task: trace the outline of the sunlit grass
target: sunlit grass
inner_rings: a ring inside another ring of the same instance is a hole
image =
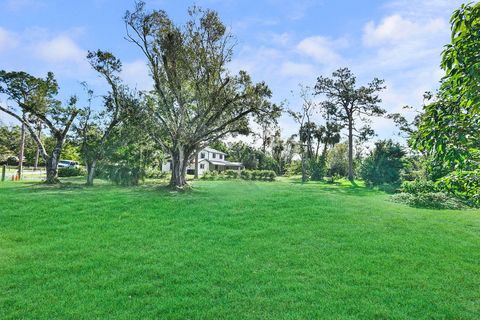
[[[284,319],[413,318],[479,319],[480,309],[480,210],[448,211],[416,209],[390,202],[387,194],[343,181],[336,185],[321,183],[301,184],[298,179],[281,179],[277,182],[213,181],[195,181],[192,192],[176,193],[152,183],[135,188],[116,187],[104,182],[93,188],[85,188],[74,179],[74,183],[52,187],[30,183],[0,183],[0,319],[106,318],[123,319],[140,318]]]

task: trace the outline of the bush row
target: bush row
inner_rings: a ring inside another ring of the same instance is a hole
[[[415,194],[409,193],[400,193],[392,196],[393,201],[395,202],[407,204],[414,207],[424,208],[439,209],[449,209],[454,210],[463,209],[467,207],[467,206],[464,202],[457,198],[444,192],[424,192]]]
[[[86,170],[83,168],[68,167],[58,168],[58,176],[61,177],[68,177],[85,176],[86,174]]]
[[[461,195],[453,190],[448,188],[445,180],[443,181],[436,182],[425,180],[417,180],[413,181],[407,181],[403,183],[400,190],[401,192],[393,197],[393,201],[407,204],[416,207],[439,209],[460,209],[476,205],[476,203],[471,201],[472,199]]]
[[[271,170],[245,170],[241,171],[233,170],[227,170],[223,172],[218,172],[214,171],[210,172],[206,172],[200,179],[207,180],[219,180],[223,179],[227,180],[232,179],[253,180],[264,181],[274,181],[276,177],[276,173]]]

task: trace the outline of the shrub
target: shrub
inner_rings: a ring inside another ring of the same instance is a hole
[[[416,180],[414,181],[405,181],[401,186],[401,191],[407,193],[411,194],[430,193],[440,192],[440,188],[432,181],[422,180]]]
[[[348,144],[344,143],[337,144],[328,152],[326,161],[327,163],[327,175],[331,177],[336,176],[346,177],[348,174]]]
[[[269,181],[274,181],[276,178],[276,173],[273,171],[270,170],[266,172],[266,180]]]
[[[411,193],[403,193],[397,194],[392,196],[392,200],[395,202],[407,204],[414,207],[436,209],[450,209],[455,210],[467,208],[466,204],[459,199],[452,196],[446,193],[442,192],[428,192],[426,193],[419,193],[415,194]]]
[[[403,163],[402,159],[405,155],[403,148],[397,143],[395,143],[391,140],[383,140],[375,143],[375,147],[373,151],[362,163],[360,170],[360,175],[365,182],[369,185],[374,186],[385,184],[397,184],[400,180],[400,174],[403,167]]]
[[[288,176],[300,175],[302,172],[302,166],[301,161],[297,160],[295,160],[285,166],[286,172],[285,174]]]
[[[252,174],[250,170],[242,170],[240,174],[240,178],[244,180],[251,180],[252,178]]]
[[[275,171],[271,170],[245,170],[241,171],[231,170],[226,170],[225,172],[219,173],[215,171],[207,172],[200,178],[206,180],[232,179],[252,180],[267,181],[274,181],[276,177]]]
[[[321,156],[318,160],[311,160],[309,163],[309,169],[311,176],[311,180],[315,181],[319,181],[323,179],[325,175],[326,171],[326,164],[325,157]]]
[[[238,179],[240,175],[238,170],[227,170],[223,173],[225,174],[225,178],[228,179]]]
[[[145,178],[145,172],[141,168],[135,167],[132,168],[124,165],[104,165],[99,172],[101,172],[101,177],[111,181],[118,185],[127,186],[135,186],[139,184],[139,182]]]
[[[86,170],[82,168],[68,167],[58,168],[58,176],[61,177],[68,177],[85,176],[86,174]]]
[[[154,179],[165,179],[167,176],[167,172],[161,171],[162,170],[151,168],[149,168],[145,170],[145,178]]]

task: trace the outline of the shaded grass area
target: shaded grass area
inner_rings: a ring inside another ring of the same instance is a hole
[[[73,179],[73,183],[52,187],[31,183],[0,183],[0,319],[103,318],[119,319],[146,318],[288,319],[425,318],[477,319],[480,313],[480,210],[456,211],[416,209],[390,202],[384,193],[346,184],[332,185],[314,183],[300,184],[288,179],[272,183],[236,181],[195,181],[193,192],[176,193],[152,183],[134,188],[119,188],[104,182],[93,188],[85,188]]]

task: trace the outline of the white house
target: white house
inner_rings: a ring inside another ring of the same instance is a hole
[[[198,160],[199,176],[203,175],[206,171],[217,171],[219,172],[227,170],[240,170],[244,169],[244,165],[239,162],[231,162],[226,160],[225,158],[227,155],[226,153],[216,150],[212,148],[207,147],[202,150],[197,154]],[[171,172],[171,160],[167,160],[166,162],[162,164],[162,171],[167,172]],[[187,168],[187,174],[195,174],[195,160],[193,160]]]

